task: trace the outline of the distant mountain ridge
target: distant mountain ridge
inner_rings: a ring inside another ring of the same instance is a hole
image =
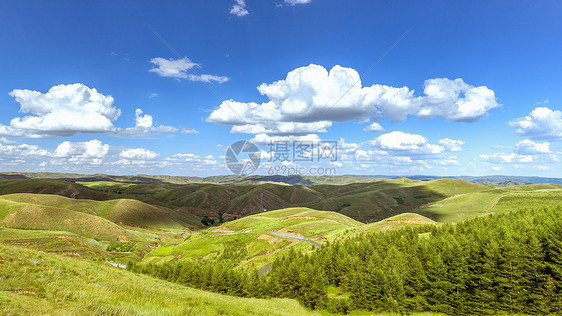
[[[479,176],[444,176],[422,175],[352,175],[330,176],[274,175],[255,175],[247,176],[229,175],[202,177],[155,175],[121,175],[123,176],[100,174],[91,174],[93,175],[82,174],[37,172],[4,172],[0,174],[0,179],[51,179],[82,182],[108,181],[137,183],[143,182],[196,183],[221,183],[223,184],[245,182],[245,181],[256,182],[268,182],[283,183],[291,185],[299,185],[310,186],[322,184],[347,184],[363,182],[371,182],[386,179],[395,179],[404,178],[425,181],[447,178],[463,180],[470,182],[498,186],[529,184],[532,183],[541,184],[545,183],[558,184],[562,184],[562,178],[549,177],[527,176],[491,175]]]

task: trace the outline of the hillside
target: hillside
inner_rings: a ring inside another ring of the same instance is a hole
[[[141,260],[145,254],[162,244],[178,239],[184,231],[202,226],[200,219],[180,210],[149,205],[139,201],[123,199],[103,201],[72,199],[55,195],[22,193],[0,196],[0,244],[17,245],[28,248],[80,257],[96,258],[111,257],[120,262],[135,261]]]
[[[110,192],[115,195],[126,195],[145,201],[153,201],[184,208],[189,212],[199,216],[209,215],[216,218],[218,212],[241,216],[258,213],[261,205],[261,197],[263,193],[263,205],[266,210],[273,210],[294,207],[308,207],[313,209],[338,212],[362,222],[376,221],[405,212],[412,212],[423,205],[442,200],[453,195],[489,190],[489,187],[460,180],[442,179],[431,181],[421,181],[405,179],[378,181],[340,185],[328,184],[308,186],[273,183],[253,183],[245,182],[233,184],[200,183],[184,184],[175,184],[159,182],[131,184],[99,182],[87,184],[93,188]]]
[[[458,194],[442,200],[422,206],[415,212],[441,222],[456,222],[495,212],[511,211],[527,208],[534,209],[544,207],[555,207],[562,204],[562,186],[551,184],[533,184],[529,185],[522,185],[493,188],[484,191]]]
[[[0,208],[5,213],[1,218],[9,217],[12,222],[17,220],[15,215],[9,215],[25,209],[30,219],[37,217],[37,224],[48,225],[41,222],[45,212],[52,213],[51,208],[60,214],[50,214],[62,218],[68,219],[75,218],[84,218],[89,216],[98,217],[119,225],[153,229],[180,230],[188,226],[193,227],[201,226],[200,219],[188,213],[147,204],[136,200],[122,199],[103,201],[82,200],[66,198],[61,196],[42,194],[12,194],[0,196]],[[35,228],[30,221],[27,228]]]
[[[18,193],[52,194],[78,199],[107,200],[117,198],[114,195],[104,192],[86,187],[76,183],[61,180],[39,179],[20,179],[16,180],[0,180],[0,195]]]
[[[198,258],[212,259],[221,256],[230,245],[236,244],[243,253],[237,260],[246,264],[255,263],[261,267],[271,262],[274,258],[270,255],[294,246],[300,249],[308,249],[320,246],[329,235],[362,226],[363,224],[343,215],[334,212],[320,211],[304,208],[290,208],[266,212],[249,216],[198,232],[192,234],[182,243],[169,245],[159,248],[147,255],[144,261],[152,263],[181,259]]]
[[[241,298],[207,292],[190,288],[115,268],[103,263],[96,263],[34,251],[0,245],[0,280],[0,314],[66,314],[70,315],[85,314],[138,315],[185,315],[189,314],[206,315],[226,314],[231,315],[305,315],[314,314],[298,304],[295,300],[281,299],[263,299]]]

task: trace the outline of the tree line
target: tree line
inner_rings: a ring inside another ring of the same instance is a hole
[[[133,271],[147,274],[189,286],[231,295],[263,298],[274,297],[295,298],[308,307],[342,313],[354,310],[403,313],[422,312],[438,312],[457,315],[511,313],[534,314],[562,313],[562,207],[556,207],[488,215],[459,223],[403,229],[379,233],[366,233],[341,239],[309,253],[301,253],[291,250],[285,255],[276,259],[270,272],[261,278],[256,270],[240,270],[237,265],[245,254],[243,243],[229,245],[217,260],[188,260],[157,265],[132,264],[128,267]]]

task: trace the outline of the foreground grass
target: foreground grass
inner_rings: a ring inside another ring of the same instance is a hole
[[[0,245],[0,314],[68,314],[89,315],[93,314],[146,315],[282,315],[304,315],[313,314],[293,300],[283,299],[259,299],[239,298],[197,290],[136,274],[106,265],[14,247]]]

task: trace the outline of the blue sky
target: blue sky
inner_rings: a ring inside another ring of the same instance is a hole
[[[0,112],[0,171],[45,171],[123,174],[217,175],[230,173],[224,161],[226,147],[237,140],[251,140],[261,148],[262,163],[256,173],[265,174],[284,168],[298,167],[304,174],[312,168],[331,168],[336,174],[520,175],[561,176],[562,140],[562,40],[562,3],[556,1],[526,2],[502,1],[361,1],[325,0],[203,0],[197,1],[103,1],[89,2],[1,1],[0,6]],[[313,143],[316,147],[330,141],[338,141],[338,161],[316,160],[310,163],[277,160],[268,142]]]

